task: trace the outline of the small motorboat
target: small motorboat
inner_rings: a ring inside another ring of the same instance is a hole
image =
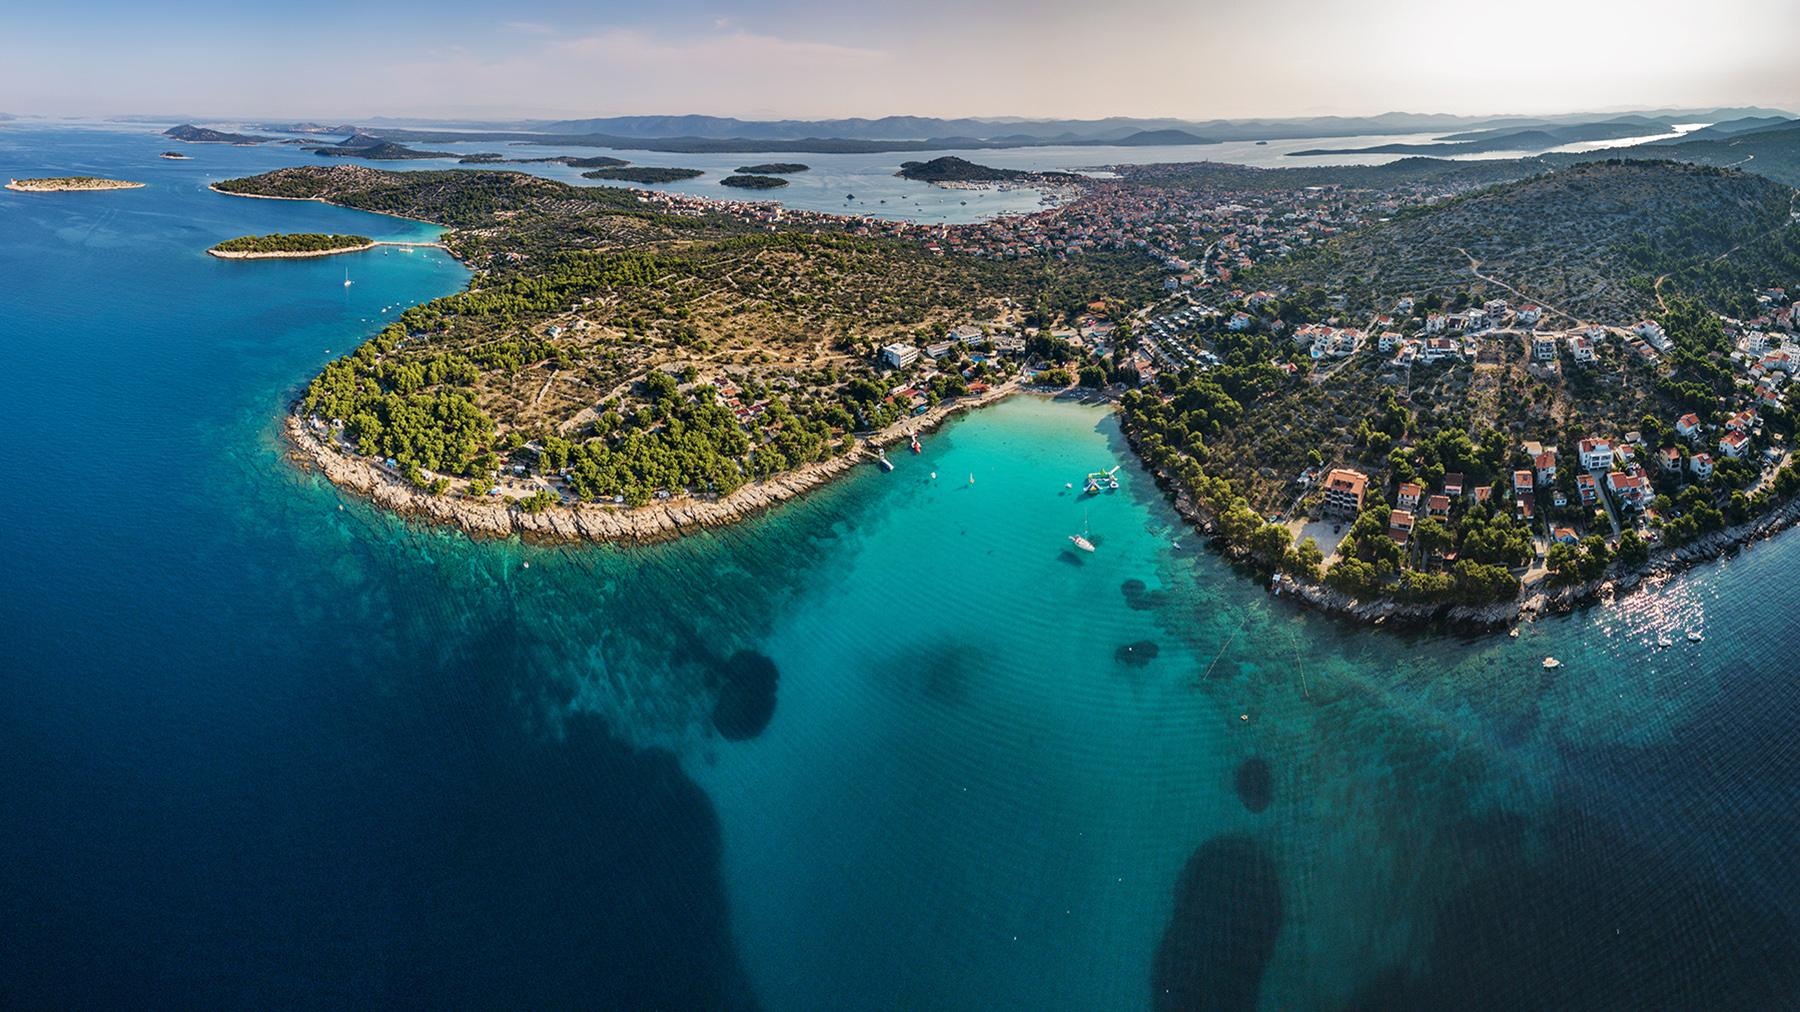
[[[1542,667],[1547,670],[1552,670],[1562,667],[1561,662],[1554,657],[1546,657],[1542,663]]]
[[[1687,638],[1689,642],[1702,642],[1704,637],[1699,631],[1693,631],[1688,633]]]

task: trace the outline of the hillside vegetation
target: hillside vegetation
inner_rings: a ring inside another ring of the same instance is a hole
[[[1712,269],[1719,257],[1735,250],[1735,268],[1755,268],[1744,260],[1782,257],[1780,243],[1764,248],[1789,223],[1794,194],[1790,188],[1745,172],[1665,162],[1616,161],[1585,164],[1491,188],[1438,204],[1400,212],[1391,220],[1353,232],[1267,268],[1255,277],[1260,286],[1303,283],[1347,291],[1355,305],[1385,305],[1402,296],[1452,292],[1482,287],[1472,268],[1517,292],[1515,296],[1587,319],[1623,324],[1653,308],[1655,279],[1668,274],[1681,291],[1709,297],[1731,285]],[[1490,283],[1488,295],[1508,297],[1506,290]]]
[[[329,365],[304,393],[305,412],[344,423],[342,435],[362,452],[393,458],[401,467],[483,480],[512,455],[542,471],[570,471],[569,487],[581,495],[642,502],[658,487],[727,492],[743,481],[844,451],[849,433],[888,425],[912,409],[873,365],[878,346],[938,339],[956,324],[1004,316],[1008,305],[1112,291],[1145,302],[1160,288],[1160,265],[1140,252],[1096,253],[1066,267],[937,256],[915,242],[814,231],[769,232],[734,219],[655,214],[630,190],[576,187],[527,175],[489,171],[400,173],[344,166],[288,169],[217,185],[223,192],[308,197],[458,226],[445,242],[479,273],[467,291],[410,309],[355,352]],[[932,399],[966,392],[962,377],[931,379]]]
[[[370,245],[372,241],[368,237],[352,235],[305,233],[284,234],[277,233],[262,236],[254,235],[245,236],[218,243],[211,249],[222,252],[315,252],[358,248]]]

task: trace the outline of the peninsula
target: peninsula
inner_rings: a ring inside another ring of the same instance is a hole
[[[355,353],[328,365],[295,406],[294,438],[333,480],[472,529],[492,530],[498,515],[511,528],[579,537],[650,536],[663,525],[591,520],[647,507],[695,523],[715,522],[838,473],[893,438],[1018,388],[1024,349],[1017,308],[1043,296],[1078,304],[1097,283],[1150,298],[1159,268],[1140,253],[1100,254],[1071,267],[1065,282],[1046,290],[1033,266],[940,257],[908,237],[859,235],[856,221],[789,211],[779,232],[765,230],[766,208],[610,188],[577,187],[525,174],[489,170],[403,173],[348,167],[292,169],[216,184],[219,192],[316,199],[453,225],[446,246],[478,272],[466,292],[410,309]]]
[[[220,191],[313,198],[455,226],[446,245],[478,272],[468,291],[415,308],[314,380],[295,408],[295,437],[328,472],[351,460],[405,489],[408,508],[450,519],[449,501],[500,501],[524,529],[617,537],[617,525],[575,523],[578,514],[646,506],[718,523],[711,506],[744,488],[834,472],[869,453],[910,418],[1028,386],[1053,392],[1077,385],[1117,401],[1129,442],[1178,507],[1227,551],[1280,573],[1300,598],[1365,618],[1445,616],[1491,624],[1615,580],[1620,585],[1791,523],[1800,477],[1789,456],[1795,421],[1784,385],[1800,356],[1800,315],[1786,299],[1800,250],[1794,189],[1738,170],[1616,159],[1550,168],[1542,158],[1480,163],[1412,159],[1386,166],[1265,170],[1209,164],[1110,167],[1110,178],[1071,177],[1079,199],[1027,216],[933,227],[638,191],[576,187],[516,173],[293,169],[217,184]]]
[[[251,235],[224,241],[208,249],[208,253],[216,257],[235,259],[317,257],[372,249],[376,245],[375,241],[363,236],[308,233],[282,234],[277,233],[263,236]]]
[[[83,176],[69,177],[36,178],[30,179],[11,179],[6,185],[7,189],[23,192],[60,192],[110,190],[140,188],[147,184]]]

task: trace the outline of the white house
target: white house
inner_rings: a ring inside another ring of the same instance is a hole
[[[1542,335],[1534,338],[1534,356],[1537,360],[1547,362],[1556,360],[1557,355],[1557,345],[1555,337],[1550,335]]]
[[[1710,478],[1713,472],[1713,460],[1708,453],[1693,454],[1689,459],[1689,468],[1696,476],[1702,479]]]
[[[1425,334],[1441,334],[1447,327],[1447,319],[1443,314],[1433,313],[1427,316],[1424,327]]]
[[[1720,448],[1727,456],[1733,459],[1741,459],[1747,452],[1751,438],[1742,431],[1733,431],[1727,433],[1720,441]]]
[[[1576,362],[1583,365],[1592,364],[1595,359],[1595,345],[1593,341],[1585,337],[1576,337],[1570,341],[1571,354]]]
[[[1659,350],[1667,351],[1670,343],[1666,334],[1659,324],[1651,320],[1643,320],[1632,329],[1634,333],[1643,338]]]
[[[919,353],[919,349],[911,345],[897,343],[882,347],[880,358],[894,368],[901,368],[917,360]]]
[[[1701,430],[1701,424],[1697,414],[1689,413],[1678,419],[1675,427],[1677,434],[1683,438],[1691,439],[1700,434]]]
[[[1440,337],[1430,339],[1424,342],[1420,353],[1422,358],[1427,362],[1436,361],[1442,358],[1458,355],[1461,346],[1455,340]]]
[[[1590,471],[1611,469],[1615,459],[1615,452],[1611,443],[1605,440],[1587,439],[1579,443],[1579,456],[1583,468]]]
[[[1515,315],[1518,322],[1527,325],[1535,325],[1541,317],[1541,309],[1535,305],[1521,306]]]

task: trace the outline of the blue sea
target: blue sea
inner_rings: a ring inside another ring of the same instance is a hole
[[[649,548],[484,541],[385,515],[291,464],[279,427],[286,405],[316,371],[406,307],[462,288],[469,273],[437,250],[244,263],[206,257],[206,246],[241,234],[317,230],[425,240],[432,227],[318,204],[228,198],[204,184],[312,159],[292,149],[188,146],[189,162],[157,159],[172,144],[149,129],[14,124],[0,129],[0,177],[97,174],[150,184],[102,194],[0,194],[0,460],[10,488],[0,503],[0,1005],[51,1009],[431,1008],[833,1010],[1782,1009],[1800,996],[1800,610],[1800,536],[1789,534],[1631,596],[1524,626],[1518,639],[1351,626],[1293,607],[1186,531],[1100,408],[1022,396],[946,425],[887,474],[870,467],[750,521]],[[1118,464],[1121,489],[1081,498],[1080,477]]]

